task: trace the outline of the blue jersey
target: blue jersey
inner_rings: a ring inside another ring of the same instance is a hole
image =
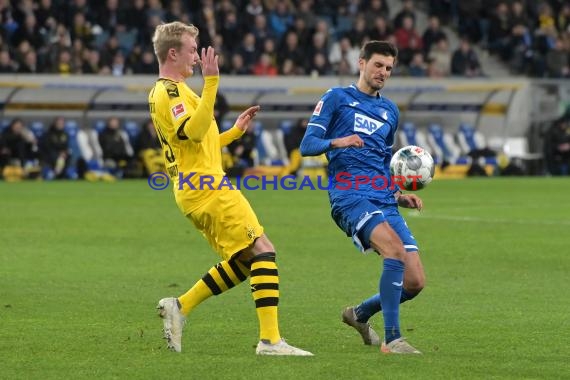
[[[395,103],[381,95],[372,96],[362,92],[354,85],[342,88],[333,88],[326,92],[318,103],[309,121],[307,131],[301,145],[301,154],[306,155],[318,155],[325,152],[329,162],[328,168],[329,180],[329,197],[332,204],[348,196],[354,196],[377,200],[386,204],[397,204],[393,194],[400,189],[391,182],[389,165],[392,155],[392,149],[399,119],[399,109]],[[350,147],[331,150],[330,145],[333,139],[349,136],[357,133],[364,142],[364,146],[360,148]]]

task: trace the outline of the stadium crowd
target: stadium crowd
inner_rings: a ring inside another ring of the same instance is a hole
[[[390,9],[386,0],[211,0],[192,1],[172,0],[69,0],[0,0],[0,73],[38,73],[126,75],[131,74],[156,74],[157,65],[151,46],[151,34],[157,24],[177,20],[194,23],[200,30],[200,44],[214,46],[219,54],[221,73],[239,75],[357,75],[356,59],[362,42],[371,39],[392,40],[400,49],[399,75],[440,77],[449,75],[478,76],[483,74],[477,55],[470,45],[474,42],[511,65],[513,73],[536,76],[563,77],[569,75],[570,29],[570,4],[565,0],[519,1],[478,0],[469,1],[445,0],[403,1],[403,8],[397,13]],[[442,28],[441,24],[449,25],[463,38],[457,47],[450,45],[450,38]],[[419,30],[416,22],[418,5],[430,16],[427,28]]]
[[[570,77],[570,2],[562,0],[471,0],[403,0],[401,10],[390,9],[387,0],[209,0],[193,1],[171,0],[65,0],[0,0],[0,73],[36,73],[122,75],[157,74],[158,67],[151,43],[152,32],[159,23],[177,20],[195,24],[200,30],[200,45],[213,45],[219,55],[220,73],[235,75],[356,75],[359,49],[363,42],[373,39],[393,41],[399,48],[398,76],[438,77],[477,77],[485,74],[473,45],[503,60],[514,74],[539,77]],[[63,126],[64,122],[59,118],[42,134],[35,133],[19,119],[13,119],[0,135],[0,170],[11,168],[3,177],[73,178],[78,177],[112,179],[116,177],[140,175],[158,170],[161,163],[158,143],[151,124],[142,125],[136,138],[126,136],[117,119],[108,120],[106,127],[95,131],[81,128],[72,141],[77,141],[74,157],[70,149],[70,137]],[[251,152],[256,143],[253,136],[229,147],[230,162],[239,163],[238,170],[251,165]],[[560,138],[549,145],[568,148],[568,128],[561,128]],[[420,31],[418,25],[418,7],[429,16],[427,26]],[[567,149],[554,157],[562,157],[562,173],[567,173]],[[290,162],[297,162],[294,148],[287,147]]]

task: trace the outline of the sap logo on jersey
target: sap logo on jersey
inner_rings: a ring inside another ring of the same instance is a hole
[[[361,114],[355,113],[354,131],[364,133],[368,135],[371,135],[383,125],[384,123],[378,121]]]

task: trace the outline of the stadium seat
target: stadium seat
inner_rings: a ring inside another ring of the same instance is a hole
[[[272,166],[283,166],[288,162],[286,150],[284,142],[283,131],[279,128],[274,130],[262,130],[259,140],[263,146],[265,154],[264,156],[260,156],[260,162],[265,165]]]
[[[471,125],[466,123],[462,123],[458,129],[457,138],[462,154],[465,155],[472,151],[482,149],[486,147],[485,139],[483,135],[479,132]]]
[[[104,120],[96,120],[93,125],[93,128],[98,132],[96,133],[101,133],[106,126],[106,121]]]
[[[430,146],[432,148],[434,159],[437,163],[447,162],[453,164],[466,164],[470,162],[467,156],[461,156],[460,148],[457,146],[453,140],[453,136],[449,133],[444,131],[440,125],[433,123],[428,128],[428,135],[427,139]]]
[[[131,145],[135,145],[136,142],[141,130],[139,124],[135,121],[129,120],[125,122],[123,127],[127,134],[129,138]]]
[[[40,139],[45,132],[45,126],[43,122],[41,121],[32,121],[29,126],[30,129],[36,138],[36,139]]]
[[[528,145],[528,141],[526,137],[511,137],[507,138],[504,146],[504,153],[510,158],[518,158],[524,161],[528,161],[539,160],[543,158],[543,153],[530,153]]]
[[[71,151],[71,162],[67,170],[67,177],[71,179],[78,179],[77,163],[81,155],[79,147],[77,140],[77,134],[79,130],[79,124],[74,120],[66,120],[64,130],[68,134],[69,142],[69,148]]]
[[[471,125],[466,123],[462,123],[459,127],[457,135],[457,141],[458,141],[462,156],[468,156],[471,152],[482,151],[488,149],[488,145],[484,136]],[[486,164],[492,165],[496,165],[497,163],[496,157],[485,157]]]
[[[429,151],[429,146],[427,142],[426,137],[423,131],[418,130],[415,125],[411,122],[404,122],[398,132],[398,137],[400,146],[414,145],[419,146]]]
[[[229,120],[223,120],[222,123],[221,128],[222,132],[225,131],[229,130],[233,125],[233,121]]]
[[[294,126],[294,122],[292,120],[286,119],[287,120],[282,120],[279,124],[279,128],[284,136],[289,134]]]

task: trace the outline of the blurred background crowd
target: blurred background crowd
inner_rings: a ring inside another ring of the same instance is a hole
[[[570,45],[570,3],[566,0],[469,0],[403,0],[401,9],[393,11],[386,0],[147,0],[0,0],[0,73],[105,74],[109,75],[152,74],[157,73],[157,64],[152,51],[151,38],[154,27],[162,22],[178,20],[198,26],[200,30],[200,45],[213,45],[220,55],[221,72],[236,75],[350,75],[358,73],[356,64],[360,45],[369,39],[392,40],[401,50],[399,71],[401,75],[438,77],[455,76],[478,76],[485,75],[478,54],[492,54],[509,66],[511,73],[537,77],[568,77]],[[418,7],[430,17],[422,26],[417,21]]]
[[[482,62],[492,60],[505,68],[507,75],[543,78],[570,78],[570,0],[401,0],[202,0],[0,0],[0,73],[45,73],[71,75],[92,74],[119,76],[142,74],[157,75],[158,68],[151,41],[154,28],[161,23],[178,20],[194,24],[200,29],[199,44],[214,46],[218,54],[221,73],[231,75],[287,76],[292,75],[330,76],[357,76],[360,45],[371,39],[393,41],[399,48],[399,62],[395,69],[398,76],[441,78],[448,77],[470,78],[494,75]],[[78,127],[76,121],[57,118],[51,124],[36,128],[17,118],[3,124],[0,136],[0,168],[5,179],[34,178],[79,178],[112,180],[123,177],[138,177],[163,169],[160,147],[151,120],[130,129],[114,116],[94,128]],[[544,135],[544,153],[549,174],[570,174],[570,112],[566,112]],[[224,151],[225,166],[229,173],[238,174],[259,164],[255,159],[256,149],[262,149],[262,133],[258,127]],[[292,120],[283,139],[284,172],[293,174],[298,170],[301,158],[296,149],[304,133],[307,119]],[[230,107],[221,93],[216,102],[216,118],[220,127]]]

